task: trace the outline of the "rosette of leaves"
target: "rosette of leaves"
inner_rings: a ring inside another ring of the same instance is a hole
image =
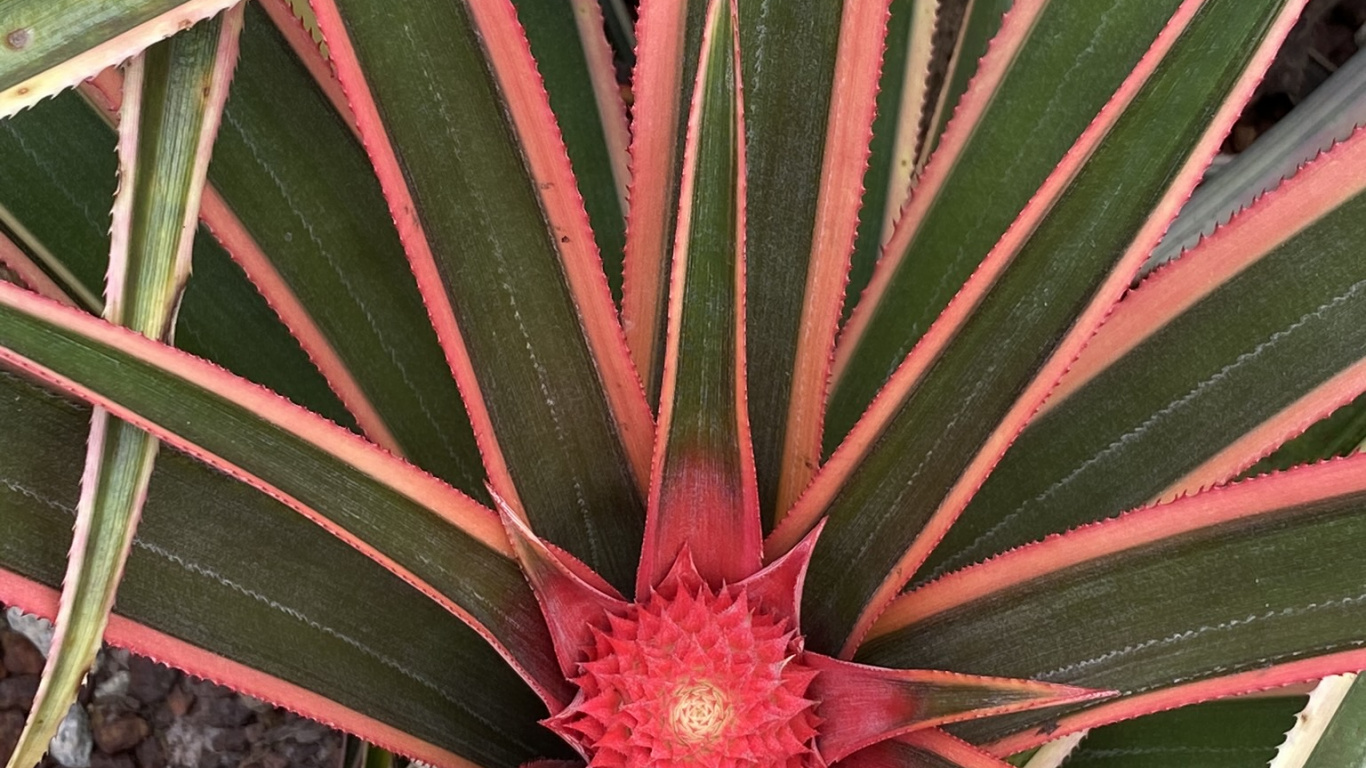
[[[35,763],[104,638],[440,766],[515,766],[546,759],[601,766],[1001,766],[1005,757],[1055,765],[1083,732],[1108,727],[1077,759],[1133,757],[1166,737],[1205,755],[1275,749],[1311,681],[1366,667],[1366,459],[1347,458],[1233,483],[1255,463],[1366,390],[1366,133],[1348,137],[1131,290],[1133,279],[1192,190],[1300,12],[1304,0],[980,0],[969,5],[941,84],[927,83],[934,1],[644,0],[633,30],[590,0],[311,0],[319,42],[280,0],[14,0],[0,10],[0,256],[7,270],[0,286],[0,600],[56,618],[57,638],[13,766]],[[1345,755],[1359,698],[1338,677],[1326,694],[1338,715],[1281,754]],[[636,40],[627,108],[605,29]]]

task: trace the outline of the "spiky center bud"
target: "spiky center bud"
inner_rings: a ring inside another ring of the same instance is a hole
[[[607,616],[574,681],[580,689],[571,705],[546,723],[581,750],[594,768],[668,768],[685,765],[704,768],[802,768],[818,764],[813,745],[818,721],[806,692],[816,673],[802,663],[801,639],[786,617],[769,615],[736,586],[713,591],[691,574],[674,572],[643,604],[633,605],[623,616]]]

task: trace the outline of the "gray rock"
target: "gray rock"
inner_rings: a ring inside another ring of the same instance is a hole
[[[52,643],[53,633],[53,626],[51,622],[40,617],[24,613],[16,607],[8,607],[5,612],[5,617],[11,628],[27,637],[45,657]]]
[[[67,714],[58,726],[57,731],[49,745],[49,754],[52,759],[66,768],[90,768],[90,760],[93,747],[93,743],[88,714],[80,704],[76,703],[69,709]]]

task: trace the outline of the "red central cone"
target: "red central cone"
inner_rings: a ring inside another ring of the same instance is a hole
[[[569,707],[545,723],[581,750],[594,768],[662,768],[676,765],[797,768],[822,764],[813,747],[819,721],[806,692],[817,672],[803,665],[800,638],[786,616],[777,616],[752,603],[744,588],[732,586],[713,591],[698,576],[689,559],[683,558],[644,602],[631,606],[624,617],[611,616],[608,628],[594,631],[594,642],[573,681],[581,690]]]

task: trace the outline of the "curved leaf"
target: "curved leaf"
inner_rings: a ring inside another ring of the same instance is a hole
[[[862,662],[893,666],[918,665],[1122,690],[1124,697],[1077,712],[1003,718],[966,725],[961,732],[976,742],[991,741],[994,753],[1011,753],[1073,731],[1202,700],[1291,683],[1353,669],[1366,661],[1359,630],[1366,615],[1366,565],[1352,555],[1366,540],[1366,457],[1354,457],[1248,481],[1075,530],[953,574],[898,599],[858,655]]]
[[[534,757],[562,753],[557,740],[534,723],[546,713],[543,705],[479,634],[406,583],[285,506],[168,448],[160,452],[108,635],[111,641],[182,668],[441,765],[449,765],[452,752],[484,765],[512,768]],[[0,572],[15,573],[49,587],[38,606],[31,590],[0,576],[0,600],[53,616],[70,540],[89,411],[0,371],[0,418],[8,437],[0,451]],[[129,620],[166,634],[150,638],[129,631]],[[484,692],[476,698],[451,694],[470,689]]]
[[[119,140],[121,190],[115,200],[104,317],[154,339],[169,339],[189,271],[198,206],[213,142],[237,56],[242,16],[239,6],[147,50],[127,66],[136,94],[125,102],[124,131]],[[139,519],[158,448],[154,437],[95,408],[92,418],[81,495],[53,641],[27,723],[9,760],[9,766],[37,765],[95,659]]]
[[[824,513],[830,518],[812,564],[806,596],[808,639],[818,649],[852,649],[872,619],[909,578],[951,524],[1126,287],[1232,121],[1294,19],[1299,5],[1272,0],[1252,13],[1245,2],[1183,3],[1099,119],[1094,122],[955,300],[952,308],[902,365],[888,387],[767,544],[769,556],[788,547]],[[1142,7],[1114,6],[1114,11],[1153,13],[1151,2]],[[1168,130],[1152,132],[1153,122],[1162,122]],[[1047,24],[1050,5],[1037,22]]]
[[[1056,531],[1113,515],[1165,495],[1228,479],[1319,417],[1366,388],[1366,374],[1360,371],[1366,319],[1366,276],[1357,245],[1366,215],[1366,132],[1342,146],[1238,218],[1200,248],[1162,270],[1122,302],[1055,393],[1044,411],[1019,437],[927,564],[922,581]]]
[[[422,294],[462,392],[495,491],[529,518],[538,533],[576,554],[620,588],[631,583],[644,519],[640,490],[647,481],[652,420],[627,354],[586,216],[527,43],[509,5],[494,2],[450,3],[435,0],[397,5],[373,0],[316,0],[314,8],[399,229]]]
[[[318,417],[198,359],[40,299],[12,286],[0,284],[0,357],[42,377],[267,492],[385,565],[484,633],[549,701],[558,701],[565,694],[533,596],[509,554],[506,538],[494,513],[433,478]]]

